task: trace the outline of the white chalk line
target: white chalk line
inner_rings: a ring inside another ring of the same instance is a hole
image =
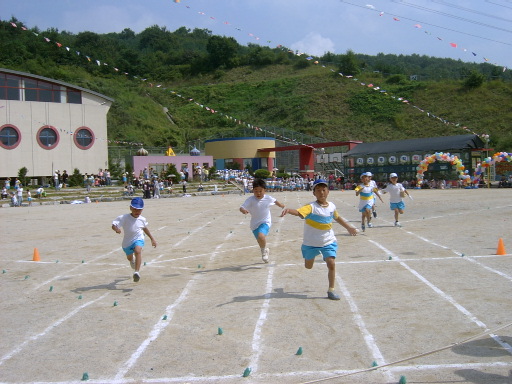
[[[357,306],[348,289],[342,279],[337,274],[336,280],[340,288],[343,295],[348,303],[353,316],[354,321],[363,336],[364,341],[374,360],[380,365],[387,364],[373,336],[369,331]],[[387,380],[393,380],[392,376],[389,372],[385,371],[385,373]]]
[[[481,321],[467,309],[456,301],[452,296],[446,293],[436,286],[423,276],[404,262],[395,254],[380,244],[372,240],[368,241],[377,247],[382,250],[388,255],[398,260],[401,266],[405,268],[417,278],[429,287],[443,299],[451,304],[471,321],[481,328],[485,330],[489,329],[486,324]],[[492,338],[509,353],[512,354],[512,347],[498,336],[493,334],[488,335]]]
[[[254,329],[252,343],[252,347],[253,355],[248,366],[251,368],[251,372],[257,372],[260,357],[263,352],[262,343],[262,338],[261,336],[263,327],[267,319],[268,311],[270,307],[270,302],[273,285],[273,279],[275,268],[275,262],[271,262],[268,271],[264,299],[261,307],[259,316]],[[278,233],[284,221],[284,218],[279,218]],[[272,244],[278,243],[278,239],[273,239]]]
[[[46,328],[43,332],[32,336],[27,339],[17,346],[14,350],[3,356],[0,360],[0,366],[6,361],[10,359],[15,355],[22,351],[22,350],[29,342],[34,341],[44,336],[51,331],[67,320],[75,315],[83,309],[96,302],[102,299],[111,293],[108,292],[95,299],[85,303],[75,309]]]
[[[201,274],[196,274],[189,281],[178,298],[165,309],[165,313],[167,316],[167,321],[162,321],[161,319],[156,323],[146,339],[142,343],[123,366],[119,370],[115,377],[114,382],[124,382],[124,378],[127,373],[135,364],[152,342],[157,339],[163,330],[169,325],[170,325],[176,309],[179,305],[187,299],[190,290],[197,280],[204,276]],[[210,261],[213,261],[218,251],[233,234],[229,233],[221,244],[219,244],[211,254]]]
[[[480,369],[500,367],[508,367],[512,368],[512,362],[490,362],[488,363],[466,363],[426,365],[412,364],[414,365],[397,365],[386,367],[389,371],[403,372],[412,371],[450,370],[457,369]],[[124,379],[122,383],[187,383],[185,382],[208,383],[220,380],[231,380],[235,379],[246,380],[241,377],[243,375],[224,375],[222,376],[194,376],[166,377],[147,379]],[[282,373],[269,373],[251,374],[256,379],[271,379],[278,380],[279,378],[284,379],[292,377],[323,376],[328,376],[321,381],[327,381],[331,379],[333,375],[349,375],[363,372],[359,369],[353,369],[349,370],[333,370],[311,371],[298,371]],[[98,379],[90,378],[86,383],[97,384],[119,384],[120,380],[106,379]],[[69,384],[71,381],[46,381],[40,384]],[[39,384],[32,381],[30,382],[2,382],[2,384]],[[78,384],[84,381],[74,380]],[[375,367],[375,371],[380,367]]]

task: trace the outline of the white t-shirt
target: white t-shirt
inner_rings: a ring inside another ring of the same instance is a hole
[[[405,189],[401,183],[398,183],[394,184],[390,183],[382,190],[385,194],[386,192],[390,194],[390,203],[398,203],[402,201],[403,200],[400,194],[400,193],[405,191]]]
[[[265,223],[271,226],[271,215],[269,207],[275,204],[276,199],[268,195],[264,195],[261,199],[257,199],[254,195],[246,199],[246,200],[241,207],[247,210],[251,214],[250,229],[253,230],[257,229],[261,224]]]
[[[124,234],[122,245],[123,248],[126,248],[132,245],[135,241],[140,240],[144,240],[144,235],[143,228],[147,227],[148,223],[144,217],[140,215],[137,219],[130,214],[125,214],[117,217],[112,223],[112,224],[123,230]]]

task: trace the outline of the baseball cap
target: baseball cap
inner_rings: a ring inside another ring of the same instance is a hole
[[[136,209],[143,209],[144,207],[144,203],[143,199],[139,197],[132,198],[130,206]]]
[[[392,178],[397,177],[399,176],[395,173],[391,173],[389,177]]]
[[[366,176],[372,177],[374,175],[370,172],[366,172],[366,174],[365,172]]]
[[[326,180],[322,179],[318,179],[314,181],[313,186],[313,190],[317,185],[321,185],[322,184],[328,186],[328,184]]]

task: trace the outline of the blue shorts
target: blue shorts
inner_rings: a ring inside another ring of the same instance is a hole
[[[372,205],[370,204],[366,204],[363,208],[359,209],[359,212],[365,212],[366,210],[370,210],[372,209]]]
[[[258,238],[259,233],[263,233],[266,237],[268,235],[270,228],[270,226],[266,223],[261,223],[256,229],[252,231],[256,239],[257,238]]]
[[[398,203],[390,203],[390,210],[394,210],[397,209],[401,210],[405,209],[405,205],[403,201],[402,201]]]
[[[309,260],[313,259],[320,254],[322,254],[324,260],[329,257],[333,257],[336,258],[337,251],[338,247],[337,242],[332,243],[322,247],[317,247],[302,245],[301,249],[302,253],[304,259]]]
[[[143,247],[145,243],[144,240],[136,240],[132,245],[126,248],[123,248],[123,250],[127,256],[128,256],[134,253],[135,247],[138,246]]]

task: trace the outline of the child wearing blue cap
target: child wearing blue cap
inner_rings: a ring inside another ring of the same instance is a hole
[[[304,230],[303,243],[301,248],[303,257],[305,260],[305,268],[312,269],[316,256],[321,254],[328,267],[328,279],[329,285],[327,297],[332,300],[340,300],[339,295],[335,291],[335,260],[337,252],[337,241],[332,226],[332,221],[335,221],[341,225],[354,237],[357,233],[357,229],[344,220],[338,213],[334,204],[327,201],[329,190],[327,182],[322,179],[318,179],[313,184],[313,194],[317,200],[298,209],[291,209],[287,208],[283,209],[281,216],[289,214],[305,219],[304,226]]]
[[[152,246],[156,248],[157,244],[147,227],[149,222],[141,215],[144,205],[143,198],[137,197],[131,200],[130,209],[131,213],[118,216],[112,223],[112,229],[119,234],[124,230],[124,235],[122,243],[122,247],[131,266],[134,271],[133,278],[134,283],[140,281],[140,268],[142,260],[142,249],[144,245],[144,233],[151,239]]]

